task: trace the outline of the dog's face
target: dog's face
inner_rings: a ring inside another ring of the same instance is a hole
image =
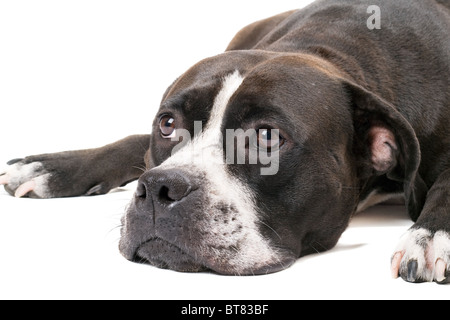
[[[167,90],[154,123],[147,171],[141,176],[135,196],[123,220],[120,249],[126,258],[180,271],[212,270],[224,274],[262,274],[278,271],[289,266],[300,256],[333,247],[344,230],[357,205],[359,195],[357,165],[354,156],[354,127],[350,98],[342,83],[317,61],[291,56],[232,52],[200,62],[183,75]]]

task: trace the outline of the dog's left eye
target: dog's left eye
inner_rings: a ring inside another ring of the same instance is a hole
[[[175,119],[168,115],[164,115],[160,120],[159,127],[160,125],[160,131],[163,138],[171,138],[175,137],[176,132],[175,123]]]
[[[266,150],[269,152],[278,150],[285,142],[285,139],[280,135],[278,130],[270,129],[259,129],[257,133],[258,135],[257,139],[258,141],[258,147],[262,149]]]

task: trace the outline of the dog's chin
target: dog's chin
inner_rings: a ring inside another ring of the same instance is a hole
[[[218,263],[219,259],[210,264],[201,262],[178,247],[160,238],[152,238],[139,246],[134,255],[130,260],[140,263],[146,263],[162,269],[168,269],[180,272],[209,272],[224,275],[263,275],[278,272],[285,269],[295,262],[296,259],[292,256],[288,256],[282,261],[249,269],[238,270],[227,263]]]
[[[153,238],[139,246],[134,256],[133,261],[141,263],[147,263],[156,267],[164,269],[169,269],[181,272],[197,272],[208,271],[209,269],[198,262],[192,257],[178,247],[160,238]]]

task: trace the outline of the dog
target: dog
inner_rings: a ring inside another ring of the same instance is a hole
[[[202,60],[174,81],[165,92],[150,135],[134,135],[101,148],[39,155],[9,161],[7,171],[0,176],[0,182],[7,192],[18,197],[46,198],[104,194],[112,189],[138,179],[137,189],[122,219],[120,252],[129,260],[185,272],[209,271],[230,275],[250,275],[273,273],[289,267],[301,256],[333,248],[356,212],[393,197],[402,196],[414,224],[401,239],[391,258],[392,275],[410,282],[450,283],[450,43],[450,0],[319,0],[303,9],[284,13],[253,23],[240,31],[222,54]]]

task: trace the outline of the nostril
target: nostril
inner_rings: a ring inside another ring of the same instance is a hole
[[[169,196],[169,188],[165,186],[162,186],[159,192],[158,196],[160,201],[168,202],[172,202],[177,200],[173,199]]]
[[[136,197],[138,197],[142,199],[145,199],[147,196],[147,189],[144,183],[139,183],[136,190]]]
[[[151,203],[152,205],[159,204],[165,206],[173,204],[180,201],[191,193],[191,191],[198,189],[198,185],[193,182],[193,178],[188,174],[180,170],[166,170],[152,169],[143,174],[139,179],[135,195],[136,200],[140,200]]]

